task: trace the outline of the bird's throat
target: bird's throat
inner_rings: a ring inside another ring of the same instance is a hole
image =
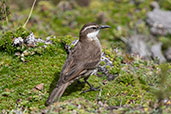
[[[97,36],[99,32],[100,31],[94,31],[96,32],[92,32],[87,34],[87,38],[90,40],[98,40]]]

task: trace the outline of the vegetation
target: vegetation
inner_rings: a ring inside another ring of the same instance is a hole
[[[0,33],[0,110],[2,113],[9,112],[37,113],[44,112],[49,114],[57,112],[64,113],[79,113],[83,114],[88,113],[161,113],[170,113],[171,111],[170,104],[171,106],[171,87],[170,83],[171,79],[171,64],[167,63],[160,65],[155,61],[147,61],[140,58],[138,56],[125,54],[125,46],[120,39],[122,37],[127,37],[135,32],[143,34],[150,34],[147,26],[144,21],[137,23],[146,18],[146,13],[151,10],[150,3],[154,0],[135,1],[132,3],[128,0],[92,0],[91,4],[87,7],[82,7],[74,2],[61,1],[56,7],[51,1],[40,1],[35,8],[27,25],[23,29],[23,26],[29,14],[30,9],[19,10],[11,11],[11,14],[8,18],[8,24],[6,19],[7,15],[5,17],[0,23],[1,32]],[[95,87],[100,85],[100,91],[94,91],[83,94],[80,95],[81,91],[88,89],[88,85],[82,83],[80,84],[76,82],[69,86],[59,102],[49,107],[44,106],[49,94],[52,90],[59,77],[60,72],[65,61],[67,54],[64,48],[64,44],[70,45],[73,40],[78,39],[78,34],[82,25],[89,22],[95,22],[100,24],[104,23],[110,25],[112,29],[101,33],[101,42],[106,55],[113,63],[114,67],[108,66],[110,74],[114,75],[115,79],[111,81],[108,81],[106,76],[99,72],[100,76],[99,77],[94,75],[87,80],[95,86]],[[24,42],[20,45],[14,45],[14,40],[20,37],[25,41],[32,31],[36,39],[40,38],[45,41],[48,36],[51,43],[44,48],[45,43],[38,43],[34,46],[29,46]],[[160,37],[161,41],[166,44],[164,48],[166,50],[169,46],[168,42],[171,38],[169,35],[164,37],[166,37],[168,41]],[[168,10],[168,6],[163,3],[162,7]],[[70,4],[66,7],[62,4]],[[14,4],[13,7],[17,7]],[[18,55],[15,53],[21,53]]]

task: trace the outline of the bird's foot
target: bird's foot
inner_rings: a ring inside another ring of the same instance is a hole
[[[82,93],[80,94],[85,93],[91,91],[99,91],[100,90],[100,86],[99,86],[95,88],[92,86],[91,85],[90,89],[80,92]]]

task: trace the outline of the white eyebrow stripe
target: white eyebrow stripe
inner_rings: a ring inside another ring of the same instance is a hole
[[[94,27],[98,27],[94,25],[90,26],[89,26],[83,29],[82,32],[83,32],[88,29]]]

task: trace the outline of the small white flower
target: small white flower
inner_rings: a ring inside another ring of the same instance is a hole
[[[16,38],[15,37],[13,44],[14,42],[14,45],[20,44],[19,45],[23,43],[25,41],[20,37]]]
[[[22,52],[21,57],[24,57],[24,53],[23,54]]]
[[[24,62],[25,60],[22,56],[21,60]]]
[[[50,42],[45,42],[46,45],[47,43],[47,45],[52,43]]]
[[[19,40],[16,38],[14,41],[15,46],[16,45],[19,44]]]
[[[36,41],[36,38],[35,38],[33,33],[32,33],[26,38],[26,42],[27,44],[31,44],[35,45]]]
[[[42,46],[45,48],[47,48],[47,45]]]
[[[39,38],[38,40],[37,38],[37,42],[42,43],[46,42],[45,41]]]
[[[20,36],[18,39],[20,42],[23,42],[23,40]]]
[[[51,37],[49,35],[46,39],[47,41],[50,40]]]

